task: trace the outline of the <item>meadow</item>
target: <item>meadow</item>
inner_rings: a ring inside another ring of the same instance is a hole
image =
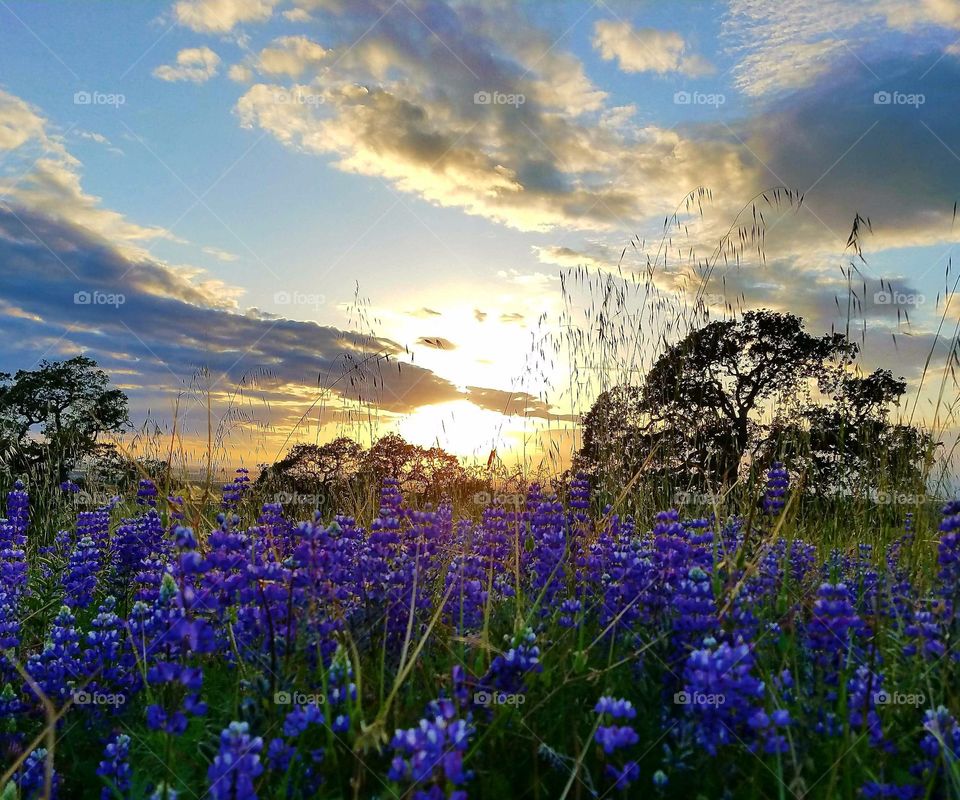
[[[570,377],[558,396],[574,410],[584,443],[567,469],[550,436],[530,436],[528,469],[496,470],[495,450],[484,467],[464,470],[453,455],[370,433],[368,451],[347,437],[319,446],[321,416],[349,400],[344,386],[378,387],[380,371],[400,368],[375,353],[319,380],[317,395],[282,443],[291,451],[257,477],[240,468],[218,494],[214,474],[228,461],[230,433],[252,422],[246,407],[257,383],[246,380],[217,419],[208,390],[190,388],[209,418],[201,478],[178,474],[181,424],[111,442],[114,455],[140,475],[125,492],[88,474],[61,482],[66,461],[48,456],[23,481],[6,465],[6,516],[0,530],[0,800],[44,798],[268,799],[665,798],[960,798],[960,710],[957,639],[960,623],[960,505],[953,492],[959,325],[942,366],[932,348],[913,390],[884,369],[869,374],[856,362],[855,329],[866,290],[853,263],[846,272],[847,334],[808,335],[797,316],[742,313],[739,297],[723,297],[726,321],[713,323],[705,290],[717,267],[763,241],[749,205],[709,259],[691,264],[691,287],[669,297],[655,288],[654,273],[667,271],[666,243],[685,223],[675,213],[647,266],[615,273],[574,269],[561,276],[565,311],[557,330],[535,337],[521,388],[535,388],[561,353]],[[299,470],[296,453],[368,465],[344,478],[345,490],[316,494]],[[764,399],[732,419],[751,440],[732,438],[714,427],[718,397]],[[376,392],[360,392],[357,420],[375,417]],[[413,453],[416,468],[391,472],[395,452]],[[797,204],[791,193],[770,192],[768,207]],[[942,306],[940,326],[947,325],[952,290]],[[918,402],[933,392],[933,406],[918,413]],[[851,253],[862,259],[855,222]],[[355,328],[370,327],[360,304]]]
[[[960,582],[960,503],[896,497],[826,515],[793,489],[788,471],[776,465],[757,485],[713,504],[632,515],[618,511],[625,495],[602,497],[581,477],[555,491],[532,484],[522,496],[481,493],[433,507],[406,501],[395,481],[385,481],[368,519],[318,512],[312,520],[259,496],[244,470],[224,487],[217,523],[189,525],[189,506],[144,478],[136,495],[77,512],[77,486],[68,482],[40,514],[22,483],[10,490],[0,536],[2,797],[202,798],[602,798],[606,797],[897,798],[960,797],[957,607]]]

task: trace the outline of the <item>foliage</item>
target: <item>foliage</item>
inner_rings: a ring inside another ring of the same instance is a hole
[[[77,356],[62,362],[41,361],[36,370],[20,370],[14,375],[0,374],[0,454],[2,461],[16,472],[45,465],[62,481],[69,470],[79,459],[97,452],[101,435],[122,430],[128,421],[128,400],[121,390],[109,388],[109,378],[89,357]]]
[[[728,503],[708,518],[669,510],[642,519],[621,515],[580,476],[571,481],[566,503],[530,485],[520,507],[491,505],[478,516],[455,516],[450,505],[418,509],[387,479],[377,515],[365,520],[323,514],[302,522],[271,502],[246,519],[236,515],[257,507],[243,473],[224,488],[225,514],[195,533],[145,480],[135,496],[78,516],[75,529],[48,531],[23,485],[10,492],[0,538],[0,796],[92,798],[203,796],[230,798],[403,798],[656,796],[853,798],[857,797],[956,797],[960,750],[954,645],[960,630],[960,501],[947,504],[940,518],[928,502],[894,525],[869,509],[842,512],[843,526],[831,530],[830,517],[807,517],[806,501],[792,493],[788,469],[771,469],[761,515]]]
[[[747,312],[738,320],[716,321],[694,331],[666,350],[646,376],[642,386],[618,386],[601,394],[584,418],[583,445],[576,458],[576,466],[621,485],[640,472],[646,485],[669,482],[678,475],[700,490],[728,486],[742,476],[746,455],[768,463],[779,456],[804,475],[808,489],[830,495],[883,485],[891,474],[896,476],[898,490],[922,488],[924,464],[934,443],[913,426],[890,423],[889,412],[906,391],[906,383],[881,368],[863,378],[849,372],[859,348],[838,333],[815,337],[804,331],[800,317],[766,310]]]

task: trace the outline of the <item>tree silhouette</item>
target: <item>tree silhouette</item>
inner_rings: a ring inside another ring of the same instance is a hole
[[[882,448],[886,459],[896,460],[900,477],[916,476],[923,448],[930,445],[914,428],[890,424],[889,410],[903,394],[907,385],[888,371],[879,370],[864,378],[849,373],[858,352],[857,345],[839,333],[816,337],[806,332],[799,316],[765,310],[747,312],[740,319],[712,322],[667,349],[651,368],[642,386],[619,386],[601,394],[583,420],[583,446],[575,459],[575,468],[591,470],[621,483],[643,470],[645,480],[669,482],[681,475],[686,483],[704,488],[732,483],[738,476],[746,454],[768,459],[784,453],[783,441],[805,441],[803,448],[790,445],[796,455],[803,451],[806,465],[820,484],[836,486],[855,474],[877,478],[881,460],[875,449]],[[762,411],[772,412],[772,421],[762,422]]]
[[[92,359],[81,355],[68,360],[59,362],[41,361],[36,370],[20,370],[14,375],[0,374],[0,429],[2,437],[3,461],[15,469],[26,469],[41,463],[47,463],[61,481],[65,479],[67,471],[80,459],[97,451],[99,437],[104,433],[121,431],[128,421],[128,400],[122,391],[109,388],[110,379]]]

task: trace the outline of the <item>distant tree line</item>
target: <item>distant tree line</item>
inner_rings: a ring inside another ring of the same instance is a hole
[[[284,457],[261,472],[258,484],[282,496],[321,494],[325,497],[340,498],[351,491],[379,485],[384,478],[391,477],[398,480],[405,492],[435,503],[445,497],[482,488],[487,480],[475,471],[464,467],[456,456],[439,447],[426,448],[408,442],[395,433],[378,438],[370,448],[364,448],[351,438],[342,436],[323,444],[302,443],[293,446]]]
[[[648,489],[716,491],[743,482],[744,477],[780,459],[802,480],[806,490],[824,497],[863,494],[873,491],[922,492],[938,444],[916,426],[896,421],[892,415],[906,392],[906,381],[881,368],[865,375],[855,370],[859,347],[842,334],[810,335],[797,315],[762,310],[747,312],[740,319],[711,322],[668,348],[656,361],[641,385],[620,385],[601,393],[582,421],[582,447],[575,454],[570,473],[584,472],[615,497],[627,485]],[[31,473],[62,481],[81,463],[102,482],[123,488],[145,473],[165,481],[170,466],[161,460],[132,464],[107,439],[128,427],[128,399],[90,357],[79,356],[60,362],[41,361],[35,369],[0,375],[0,478]],[[421,447],[391,433],[366,448],[345,435],[326,443],[296,443],[281,460],[264,468],[256,482],[264,494],[312,496],[337,502],[352,494],[365,494],[387,477],[397,478],[405,491],[429,502],[480,490],[489,485],[523,484],[496,468],[465,468],[457,457],[438,447]]]

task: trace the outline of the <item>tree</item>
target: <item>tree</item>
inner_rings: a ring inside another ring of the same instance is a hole
[[[0,428],[4,433],[4,460],[16,469],[24,469],[44,463],[63,481],[67,471],[80,459],[97,451],[99,438],[102,434],[121,431],[128,422],[128,401],[123,392],[109,387],[110,379],[92,359],[81,355],[68,360],[59,362],[41,361],[37,370],[20,370],[14,375],[0,374]]]
[[[870,490],[923,491],[923,462],[935,445],[931,437],[912,426],[892,423],[889,415],[906,391],[906,382],[894,377],[889,370],[879,369],[864,377],[842,375],[836,383],[829,399],[824,404],[812,404],[800,411],[799,418],[778,427],[764,447],[767,451],[787,458],[808,475],[810,484],[818,491],[828,494],[856,494]]]
[[[415,446],[409,443],[397,434],[389,434],[378,439],[364,455],[361,469],[364,473],[370,475],[376,482],[392,476],[402,482],[406,479],[409,467],[415,456]]]
[[[362,446],[348,437],[340,437],[322,445],[303,443],[294,445],[283,459],[276,463],[271,469],[273,473],[282,483],[293,491],[312,492],[323,486],[345,482],[357,473],[363,452]]]
[[[840,333],[815,337],[805,332],[799,316],[763,310],[746,312],[740,320],[716,321],[691,333],[670,348],[653,364],[643,387],[641,406],[650,419],[650,429],[682,442],[686,453],[695,455],[701,473],[726,484],[735,479],[743,457],[756,433],[756,412],[775,397],[796,395],[810,380],[827,380],[839,365],[851,363],[858,349]]]
[[[913,427],[891,424],[889,414],[907,388],[904,382],[883,369],[861,378],[849,372],[859,348],[839,333],[816,337],[805,332],[800,317],[765,310],[748,312],[739,320],[717,321],[691,333],[656,360],[642,386],[620,386],[603,393],[583,419],[583,446],[575,458],[575,467],[598,473],[621,486],[641,470],[644,482],[675,486],[679,476],[689,489],[730,485],[737,477],[746,454],[768,461],[776,457],[792,457],[815,485],[841,490],[863,480],[875,487],[894,473],[899,481],[919,481],[924,458],[933,443]]]

